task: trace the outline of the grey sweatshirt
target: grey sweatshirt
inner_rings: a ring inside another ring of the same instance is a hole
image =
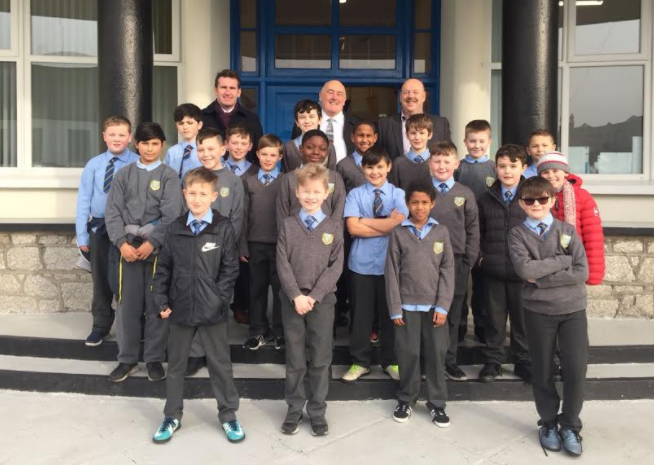
[[[419,164],[413,162],[403,155],[393,160],[392,167],[388,177],[388,181],[395,186],[407,191],[411,184],[417,181],[430,181],[431,177],[428,160]]]
[[[464,161],[460,161],[460,165],[455,174],[455,179],[459,182],[473,191],[477,200],[482,195],[487,192],[489,187],[493,184],[497,177],[495,163],[492,159],[483,163],[469,163]]]
[[[237,238],[241,237],[243,223],[244,209],[244,191],[242,179],[227,168],[224,165],[222,169],[212,171],[219,177],[215,188],[218,193],[217,199],[212,203],[211,208],[216,210],[223,216],[228,218],[232,224]]]
[[[347,156],[336,165],[336,171],[340,174],[343,179],[346,191],[347,194],[353,189],[366,183],[366,179],[361,167],[357,165],[352,156]]]
[[[430,213],[430,216],[449,229],[451,243],[454,255],[464,255],[468,265],[472,267],[475,263],[479,254],[480,240],[479,222],[477,205],[474,193],[468,188],[456,181],[452,188],[443,195],[438,189],[435,206]]]
[[[522,292],[524,309],[549,315],[570,313],[586,309],[587,303],[585,282],[588,278],[589,271],[584,246],[578,235],[574,226],[555,220],[544,237],[538,236],[525,225],[519,225],[510,231],[508,239],[510,256],[516,273],[525,281]],[[528,284],[528,278],[536,281]]]
[[[343,227],[341,223],[327,216],[314,230],[310,231],[302,223],[298,214],[285,218],[281,223],[277,246],[277,269],[282,289],[288,298],[292,299],[301,294],[310,296],[320,303],[325,295],[336,291],[336,284],[343,270]]]
[[[183,201],[182,191],[178,175],[172,168],[163,164],[151,171],[138,168],[137,164],[133,163],[123,168],[114,175],[111,188],[108,195],[105,218],[106,229],[112,243],[119,248],[127,240],[124,226],[131,225],[144,226],[154,222],[154,229],[149,235],[148,240],[157,250],[163,243],[167,226],[182,213]]]
[[[249,176],[243,180],[245,191],[245,205],[247,205],[247,209],[244,220],[244,231],[246,246],[244,255],[249,255],[247,248],[247,242],[257,242],[273,244],[277,243],[276,202],[281,184],[281,177],[284,176],[280,173],[268,186],[264,186],[257,177],[257,175]]]
[[[422,240],[418,239],[409,227],[399,225],[393,229],[390,236],[384,272],[389,316],[402,315],[402,304],[429,305],[449,310],[454,295],[454,260],[448,230],[444,225],[436,224]]]

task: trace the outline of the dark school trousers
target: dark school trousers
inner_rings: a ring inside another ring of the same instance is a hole
[[[474,323],[475,333],[483,333],[486,323],[486,312],[483,291],[484,274],[479,268],[473,267],[470,272],[471,281],[472,283],[471,288],[470,305]],[[467,326],[468,310],[467,299],[468,301],[468,294],[466,289],[466,294],[462,303],[462,313],[460,321],[460,326]]]
[[[372,358],[373,352],[370,342],[370,336],[373,326],[373,319],[378,317],[380,333],[380,343],[381,355],[380,364],[383,368],[397,363],[394,346],[394,326],[388,312],[385,289],[384,275],[364,275],[351,271],[352,319],[350,341],[350,352],[352,363],[368,368],[372,365]]]
[[[293,303],[281,290],[280,295],[284,333],[286,345],[286,364],[285,397],[288,407],[288,414],[301,413],[306,403],[307,413],[311,419],[320,419],[325,416],[326,408],[326,399],[329,387],[333,345],[333,327],[336,298],[333,293],[327,294],[321,302],[316,302],[313,309],[305,315],[299,315],[296,311]],[[304,380],[308,369],[308,403]]]
[[[525,320],[533,369],[533,391],[537,410],[543,422],[553,424],[558,423],[564,429],[569,429],[579,432],[583,426],[579,417],[583,404],[588,357],[588,336],[586,310],[560,315],[547,315],[525,310]],[[557,339],[559,344],[563,381],[563,398],[561,414],[559,414],[561,399],[555,387],[553,358]]]
[[[337,283],[336,298],[337,296],[336,313],[344,315],[348,313],[351,301],[351,292],[349,283],[350,279],[350,272],[348,266],[348,259],[353,239],[346,230],[344,240],[344,254],[343,271]]]
[[[250,293],[249,288],[249,264],[240,260],[239,257],[239,274],[235,284],[233,301],[231,305],[232,311],[240,310],[248,312],[250,303],[249,300]]]
[[[93,231],[89,231],[90,239],[90,261],[93,284],[93,294],[91,308],[93,320],[92,330],[104,335],[108,334],[112,327],[116,313],[112,307],[113,293],[109,285],[109,252],[111,244],[107,234],[97,234]]]
[[[470,267],[463,261],[464,255],[457,255],[454,257],[455,265],[455,286],[453,299],[447,317],[447,324],[449,335],[449,345],[445,359],[445,363],[449,365],[457,365],[458,335],[462,309],[467,288]]]
[[[237,419],[235,413],[239,407],[239,396],[234,382],[227,331],[227,323],[194,327],[175,324],[171,323],[168,341],[168,368],[166,380],[166,402],[163,415],[181,420],[183,415],[184,377],[187,366],[188,358],[193,338],[197,335],[206,351],[207,364],[212,390],[218,405],[218,417],[221,424]]]
[[[145,363],[156,362],[164,362],[166,353],[166,343],[168,335],[168,322],[159,318],[154,303],[151,292],[152,279],[157,261],[142,261],[128,262],[121,258],[119,265],[119,301],[116,315],[118,347],[119,351],[118,358],[119,363],[133,364],[138,362],[141,336],[142,317],[145,316],[145,324],[144,359]]]
[[[421,370],[420,359],[422,342],[427,390],[427,397],[429,402],[438,407],[445,407],[447,396],[447,386],[444,368],[446,355],[448,348],[449,331],[447,324],[436,328],[433,323],[434,311],[433,309],[428,312],[408,311],[403,311],[404,326],[394,326],[395,332],[395,348],[397,356],[400,377],[398,395],[398,400],[413,407],[417,401],[420,393]]]
[[[484,274],[484,296],[486,301],[487,317],[487,324],[485,329],[486,345],[483,350],[487,363],[503,364],[505,360],[503,347],[506,336],[506,330],[507,316],[510,320],[511,325],[510,342],[510,349],[516,362],[529,362],[529,356],[527,338],[525,327],[523,305],[521,296],[523,283],[519,282],[499,279]]]
[[[268,288],[272,285],[272,328],[275,336],[281,337],[283,333],[279,292],[281,287],[276,267],[276,244],[253,242],[249,242],[249,273],[250,305],[249,309],[250,323],[250,337],[262,336],[270,329],[270,323],[267,316],[268,306]]]

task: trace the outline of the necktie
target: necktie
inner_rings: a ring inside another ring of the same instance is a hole
[[[184,162],[190,158],[193,148],[191,144],[189,144],[185,147],[179,169],[179,178],[182,179],[183,170]]]
[[[443,195],[444,194],[446,193],[448,189],[448,185],[445,183],[440,183],[439,185],[440,191]]]
[[[419,155],[418,155],[412,160],[416,163],[419,164],[424,162],[424,159]]]
[[[414,226],[410,226],[410,228],[414,235],[419,239],[420,239],[420,236],[421,232],[418,228]]]
[[[312,216],[310,215],[306,217],[304,221],[305,221],[308,230],[311,231],[314,229],[313,225],[317,220]]]
[[[113,178],[115,166],[116,161],[120,158],[117,157],[113,157],[109,162],[106,167],[104,179],[103,188],[104,193],[108,193],[110,189]]]
[[[334,137],[334,129],[333,124],[335,120],[333,118],[329,118],[327,121],[327,125],[325,133],[327,135],[329,142],[333,141]]]
[[[237,165],[233,164],[228,164],[229,167],[234,174],[239,167]]]
[[[548,227],[545,223],[541,222],[539,223],[538,223],[537,227],[540,231],[539,236],[543,236],[545,233]]]
[[[191,221],[192,231],[193,229],[193,234],[197,236],[200,233],[203,222],[202,220],[196,220],[198,219]]]
[[[510,203],[512,199],[513,196],[511,192],[510,191],[506,191],[504,195],[505,199],[505,203]]]
[[[382,212],[383,202],[381,195],[382,193],[381,189],[374,189],[375,197],[373,203],[373,213],[375,218],[382,216]]]
[[[268,186],[272,181],[272,175],[265,173],[262,177],[264,186]]]

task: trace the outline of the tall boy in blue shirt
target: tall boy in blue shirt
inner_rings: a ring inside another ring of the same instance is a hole
[[[190,103],[185,103],[176,107],[173,114],[177,129],[179,133],[182,137],[183,141],[170,147],[165,156],[163,163],[176,170],[181,181],[189,170],[202,166],[198,157],[196,139],[199,132],[203,125],[202,118],[202,113],[199,107]]]

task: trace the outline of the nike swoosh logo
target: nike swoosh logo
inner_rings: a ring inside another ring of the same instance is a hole
[[[201,248],[202,252],[206,252],[212,250],[214,250],[220,248],[220,246],[206,244]]]

